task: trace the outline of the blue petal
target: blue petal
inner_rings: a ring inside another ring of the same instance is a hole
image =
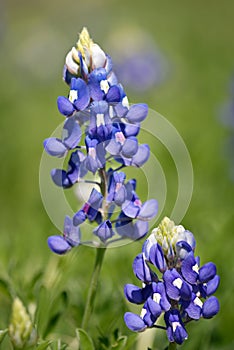
[[[216,267],[214,263],[210,262],[202,266],[199,270],[199,278],[200,282],[205,283],[212,279],[213,279],[216,274]]]
[[[65,116],[69,116],[72,115],[75,110],[74,106],[73,105],[69,99],[63,96],[59,96],[57,100],[57,104],[59,112]]]
[[[78,95],[78,99],[73,102],[74,105],[77,110],[83,110],[89,105],[90,99],[89,91],[88,87],[85,82],[81,79],[76,79],[78,80],[77,85]]]
[[[67,177],[67,172],[61,169],[52,169],[51,172],[51,177],[53,181],[56,185],[60,187],[67,188],[71,187],[73,185]]]
[[[129,302],[137,304],[141,304],[146,301],[146,300],[150,295],[152,291],[152,290],[150,285],[146,285],[143,289],[136,286],[132,284],[126,284],[124,288],[124,292],[125,296]]]
[[[118,86],[114,85],[116,86],[111,86],[108,91],[106,97],[106,101],[110,103],[113,102],[120,102],[121,98],[120,92]]]
[[[138,218],[141,219],[145,219],[149,220],[151,219],[157,214],[158,210],[158,203],[155,199],[151,199],[151,200],[146,201],[142,206],[138,215]]]
[[[63,130],[63,136],[62,138],[63,142],[67,147],[67,148],[71,149],[75,148],[79,144],[81,137],[82,133],[79,125],[76,121],[75,118],[71,117],[72,118],[67,119],[64,125]]]
[[[155,243],[151,248],[149,252],[149,261],[155,265],[159,270],[161,272],[162,272],[166,271],[167,267],[166,261],[164,255],[162,248],[158,243]]]
[[[138,122],[142,122],[146,117],[148,113],[148,106],[145,104],[135,104],[131,106],[126,116],[125,117],[129,122],[133,123]]]
[[[148,266],[145,261],[142,253],[139,253],[134,260],[133,265],[133,270],[137,278],[142,281],[146,283],[149,282],[151,282],[153,277],[154,277],[153,273]]]
[[[187,256],[183,261],[182,263],[181,270],[183,276],[189,283],[194,284],[197,282],[198,277],[198,273],[194,270],[194,266],[196,266],[196,261],[194,257],[193,252],[192,252],[187,255]],[[182,240],[181,242],[183,242]]]
[[[59,157],[63,157],[67,151],[67,148],[60,139],[56,138],[48,138],[44,140],[44,146],[45,150],[49,155]]]
[[[80,244],[80,231],[79,227],[75,227],[73,224],[73,220],[68,216],[65,217],[64,226],[64,237],[66,240],[72,247],[77,246]]]
[[[71,245],[61,236],[57,235],[53,236],[50,236],[48,239],[48,245],[51,250],[55,253],[61,255],[66,253],[71,249]]]
[[[125,141],[122,147],[122,148],[121,152],[124,157],[129,158],[133,157],[137,152],[138,148],[138,141],[136,137],[132,136],[129,136]]]
[[[145,330],[146,328],[146,326],[144,322],[140,316],[130,312],[126,312],[124,316],[124,320],[126,324],[129,329],[135,332],[140,332]]]
[[[208,297],[209,296],[216,292],[217,289],[219,285],[220,281],[220,277],[217,275],[215,275],[215,277],[209,281],[207,283],[207,287],[206,292]]]
[[[83,223],[86,219],[86,215],[84,211],[82,210],[80,210],[74,215],[73,220],[73,225],[77,226]]]
[[[204,319],[205,318],[211,318],[216,315],[219,311],[220,308],[218,300],[215,296],[212,296],[209,298],[204,302],[202,311]]]
[[[143,144],[138,147],[138,151],[137,152],[133,157],[131,163],[132,166],[140,167],[149,159],[150,153],[150,149],[148,145],[147,144]]]
[[[114,235],[114,231],[112,229],[112,225],[110,221],[108,220],[99,225],[96,229],[94,229],[93,233],[100,238],[101,241],[104,242],[108,239],[112,237]]]

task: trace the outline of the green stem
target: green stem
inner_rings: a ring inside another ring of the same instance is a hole
[[[168,346],[167,350],[176,350],[177,346],[178,345],[174,342],[170,342]]]
[[[87,300],[83,317],[82,324],[82,329],[87,330],[90,318],[93,310],[96,293],[97,289],[98,281],[104,256],[105,254],[106,248],[97,248],[96,251],[96,258],[93,271],[89,289]]]

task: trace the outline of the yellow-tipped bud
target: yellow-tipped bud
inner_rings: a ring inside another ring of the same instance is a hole
[[[91,39],[88,31],[86,27],[84,27],[81,32],[79,36],[79,39],[76,45],[77,45],[77,49],[81,52],[82,56],[85,57],[85,49],[90,50],[91,45],[93,44],[93,40]]]

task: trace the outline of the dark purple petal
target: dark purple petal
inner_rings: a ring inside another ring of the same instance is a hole
[[[143,121],[146,117],[148,113],[148,106],[145,104],[135,104],[131,106],[126,116],[125,117],[128,121],[132,123],[139,122]]]
[[[204,302],[202,311],[204,319],[205,318],[211,318],[216,315],[219,311],[220,308],[218,300],[215,296],[212,296],[209,298]]]
[[[163,251],[161,246],[157,243],[151,247],[151,248],[149,252],[149,261],[153,264],[158,268],[160,272],[165,272],[167,268],[167,266]]]
[[[106,101],[111,103],[112,102],[120,102],[121,98],[120,91],[118,87],[118,86],[114,85],[116,86],[111,86],[108,91],[106,97]]]
[[[135,332],[139,332],[144,331],[147,327],[144,322],[140,316],[130,312],[126,312],[128,313],[125,313],[124,318],[125,323],[129,329]]]
[[[157,244],[157,241],[155,235],[152,233],[147,239],[144,243],[142,249],[142,253],[143,251],[146,260],[150,261],[150,251],[153,246]]]
[[[123,156],[127,158],[131,158],[137,153],[138,147],[138,141],[136,137],[132,136],[129,136],[125,141],[122,147],[122,148],[121,152]]]
[[[170,342],[176,342],[177,344],[181,344],[183,343],[186,338],[187,340],[188,335],[186,331],[182,321],[178,310],[177,309],[173,309],[168,311],[164,314],[164,317],[167,328],[167,335]]]
[[[60,139],[56,138],[48,138],[43,141],[44,146],[45,150],[49,155],[59,157],[63,157],[67,151],[67,148]]]
[[[94,188],[91,193],[88,202],[88,209],[86,213],[89,220],[91,221],[95,220],[96,217],[99,209],[102,205],[103,197],[101,193]]]
[[[86,84],[82,79],[79,78],[75,80],[77,81],[73,87],[73,80],[72,78],[71,86],[71,90],[73,89],[78,91],[78,97],[73,103],[75,107],[79,112],[79,110],[83,110],[89,105],[90,99],[89,90],[87,85]]]
[[[200,282],[205,283],[212,279],[213,279],[216,274],[216,267],[214,263],[210,262],[202,266],[199,270],[199,278]]]
[[[113,231],[111,222],[108,220],[99,225],[96,229],[94,229],[93,233],[100,238],[101,241],[104,242],[108,239],[112,237],[114,235],[114,231]]]
[[[149,220],[151,219],[157,214],[158,210],[158,203],[155,199],[151,199],[151,200],[146,201],[142,206],[139,213],[137,217],[140,219],[145,219]]]
[[[201,300],[193,293],[191,302],[188,302],[188,304],[185,308],[185,310],[190,318],[197,320],[201,317],[202,310],[203,304]]]
[[[76,122],[75,118],[71,117],[72,118],[67,119],[64,125],[63,130],[63,136],[62,138],[63,142],[67,147],[67,148],[71,149],[75,148],[79,144],[81,137],[82,134],[81,131],[79,124]]]
[[[148,285],[143,289],[136,286],[132,284],[126,284],[124,288],[124,292],[125,296],[129,302],[137,304],[141,304],[145,302],[146,300],[150,295],[151,289],[149,285]]]
[[[69,116],[72,115],[75,110],[74,106],[73,105],[69,99],[63,96],[59,96],[57,100],[57,104],[59,112],[65,116]]]
[[[183,261],[182,263],[181,270],[182,274],[186,281],[190,283],[190,284],[194,284],[197,282],[198,276],[198,267],[192,251],[191,251]],[[182,240],[180,243],[183,242]]]
[[[51,172],[51,177],[53,181],[56,185],[60,187],[67,188],[71,187],[73,185],[68,178],[67,175],[66,171],[65,171],[61,169],[52,169]]]
[[[215,277],[207,282],[206,290],[207,296],[209,296],[215,293],[219,285],[220,281],[220,277],[217,275],[215,275]]]
[[[178,300],[181,298],[185,300],[189,300],[191,297],[191,287],[184,281],[183,280],[179,273],[173,268],[172,270],[166,270],[163,276],[164,282],[165,280],[165,285],[167,294],[170,298],[174,300]]]
[[[56,235],[52,236],[51,235],[48,239],[48,245],[51,250],[55,253],[61,255],[67,253],[71,248],[71,246],[62,236]]]
[[[161,308],[159,304],[153,301],[151,297],[149,297],[144,305],[144,308],[146,311],[145,315],[143,316],[143,320],[148,327],[152,327],[161,313]]]
[[[187,257],[189,253],[193,251],[192,247],[185,241],[181,240],[179,241],[177,241],[176,246],[176,254],[181,258],[179,259],[183,260]]]
[[[171,308],[171,305],[167,298],[166,292],[165,288],[164,283],[160,282],[156,283],[154,282],[152,283],[153,299],[154,301],[158,302],[162,309],[162,310],[167,311]]]
[[[142,253],[139,253],[134,260],[133,265],[133,270],[137,278],[142,281],[146,283],[147,282],[151,282],[152,280],[153,273],[152,272],[148,266],[145,261]]]

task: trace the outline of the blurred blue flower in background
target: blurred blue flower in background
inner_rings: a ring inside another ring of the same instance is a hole
[[[114,66],[117,77],[120,79],[125,86],[136,92],[143,92],[162,83],[166,78],[168,71],[168,62],[150,35],[139,27],[122,25],[121,30],[119,25],[117,30],[113,30],[109,33],[108,44],[111,53],[115,63]]]

